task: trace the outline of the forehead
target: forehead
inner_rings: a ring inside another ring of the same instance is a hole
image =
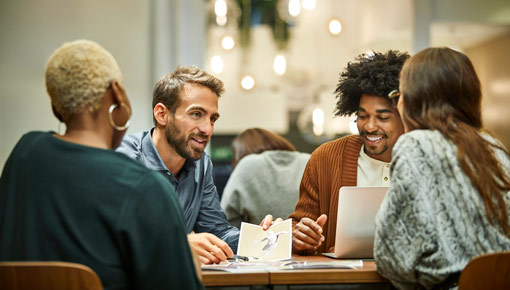
[[[201,85],[195,84],[185,84],[182,89],[180,95],[180,104],[177,109],[185,109],[191,106],[197,107],[201,107],[212,113],[217,112],[218,108],[218,96],[212,90],[207,87]]]
[[[370,113],[382,113],[387,112],[394,113],[396,110],[392,104],[391,101],[384,97],[377,96],[364,94],[360,99],[360,103],[358,111],[364,111]]]

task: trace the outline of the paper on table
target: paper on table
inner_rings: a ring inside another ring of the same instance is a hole
[[[223,271],[235,273],[254,272],[260,272],[273,271],[288,270],[311,269],[353,269],[360,268],[364,265],[362,260],[344,260],[340,261],[292,261],[288,262],[280,261],[273,262],[263,261],[239,262],[224,262],[220,264],[208,265],[202,265],[202,270],[208,270]]]
[[[261,261],[275,261],[289,259],[291,258],[292,228],[291,218],[273,225],[268,230],[264,231],[261,226],[247,223],[241,223],[240,235],[237,253],[237,255],[251,257]]]
[[[278,270],[284,262],[266,262],[262,261],[246,262],[223,262],[219,264],[207,265],[202,265],[202,270],[206,270],[223,271],[236,273],[251,272],[265,272],[274,270]]]
[[[286,264],[281,265],[281,269],[293,270],[298,269],[354,269],[363,267],[363,260],[343,260],[341,261],[295,261],[284,263]]]

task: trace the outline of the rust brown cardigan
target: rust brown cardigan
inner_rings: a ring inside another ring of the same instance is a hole
[[[325,242],[318,248],[317,253],[327,252],[330,248],[334,246],[336,230],[336,224],[338,201],[338,195],[340,187],[345,186],[356,186],[357,182],[357,168],[360,152],[362,145],[362,141],[359,135],[351,135],[332,141],[326,143],[317,148],[312,154],[306,167],[300,186],[300,196],[294,212],[288,217],[293,219],[293,226],[299,222],[301,218],[306,217],[316,220],[322,213],[326,214],[328,218],[323,230],[323,234],[325,237]],[[316,252],[310,250],[306,251],[295,251],[295,253],[302,254],[313,254]]]

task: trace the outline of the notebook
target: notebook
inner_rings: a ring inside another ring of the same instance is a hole
[[[324,253],[322,254],[333,258],[373,258],[373,248],[375,228],[375,216],[389,187],[355,187],[343,186],[339,192],[336,235],[335,242],[335,253]]]

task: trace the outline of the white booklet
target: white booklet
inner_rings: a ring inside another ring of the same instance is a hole
[[[287,219],[287,220],[274,224],[268,229],[264,231],[261,226],[248,223],[241,223],[239,243],[238,246],[237,255],[247,257],[251,260],[262,261],[277,261],[289,259],[291,258],[292,243],[292,224],[291,219]]]

